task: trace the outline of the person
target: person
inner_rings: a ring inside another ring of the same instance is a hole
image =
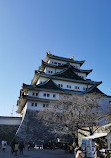
[[[19,143],[17,142],[16,141],[14,150],[15,152],[15,156],[17,156],[17,154],[19,147]]]
[[[6,144],[7,146],[6,141],[2,141],[2,151],[5,152],[6,148]]]
[[[53,142],[52,147],[53,151],[55,148],[55,144]]]
[[[33,141],[32,146],[32,147],[34,151],[35,144]]]
[[[19,148],[20,155],[23,155],[24,144],[25,143],[21,142],[20,141]]]
[[[68,151],[68,144],[66,142],[64,148],[66,154]]]
[[[74,146],[70,145],[70,149],[69,153],[73,153],[73,147]]]
[[[30,148],[30,142],[28,142],[28,151]]]
[[[15,144],[14,140],[11,144],[11,153],[13,154],[15,151]]]
[[[99,150],[99,145],[97,144],[95,144],[95,149],[94,154],[95,152],[95,158],[102,158],[100,157],[101,155],[101,154]]]
[[[81,147],[79,147],[77,151],[76,158],[84,158],[85,156],[83,152],[82,151]]]
[[[75,155],[76,155],[79,147],[77,145],[74,150]]]
[[[108,150],[105,150],[105,158],[110,158],[110,154]]]

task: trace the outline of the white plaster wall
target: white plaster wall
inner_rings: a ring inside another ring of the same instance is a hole
[[[5,117],[7,118],[3,117],[5,118],[0,118],[0,125],[20,125],[21,121],[20,119],[15,118],[11,118],[7,117],[9,118]]]
[[[58,85],[59,84],[63,84],[63,87],[61,88],[66,89],[74,90],[81,91],[85,91],[82,89],[84,88],[82,87],[87,88],[87,84],[76,83],[72,82],[68,82],[60,80],[61,81],[57,80],[52,80]],[[67,85],[71,85],[71,88],[67,88]],[[75,89],[75,86],[79,87],[79,89]],[[88,86],[89,89],[91,86]]]
[[[49,104],[45,102],[38,102],[28,101],[27,104],[27,109],[36,111],[43,110],[44,109],[43,104]],[[32,103],[37,103],[37,106],[32,106]]]
[[[45,92],[46,91],[42,92],[39,92],[39,98],[45,98],[43,99],[47,98],[46,99],[59,100],[59,94],[57,93]],[[44,97],[44,93],[51,95],[48,97],[46,97],[48,96]],[[55,95],[55,97],[52,96]]]
[[[38,91],[28,91],[28,95],[30,95],[28,96],[39,97],[35,95],[33,96],[33,93],[38,93],[39,96],[39,93]]]
[[[57,60],[53,59],[49,59],[48,62],[48,63],[56,65],[58,65],[58,63],[60,63],[62,64],[60,65],[65,64],[68,62]],[[71,62],[69,63],[77,68],[80,68],[80,64],[72,63]],[[57,62],[57,64],[54,64],[54,62]]]
[[[56,72],[56,69],[54,68],[49,67],[45,67],[44,72],[48,74],[51,74],[51,73],[48,72],[50,71],[54,72],[52,74],[57,73]],[[61,68],[60,72],[62,70]]]
[[[40,92],[36,91],[29,91],[28,94],[30,96],[34,96],[32,97],[38,98],[49,99],[56,100],[54,99],[58,100],[59,99],[59,95],[60,94],[51,92],[43,91],[38,91]],[[49,94],[49,97],[46,96],[48,95],[45,96],[44,97],[44,93]],[[32,94],[34,93],[38,93],[38,96]],[[52,96],[55,95],[55,97]]]
[[[68,83],[68,81],[56,80],[53,79],[54,82],[58,85],[59,84],[63,84],[63,87],[61,88],[65,89],[76,90],[80,91],[84,91],[83,88],[84,87],[85,88],[90,88],[91,86],[92,85],[88,85],[88,87],[87,86],[87,84],[78,83],[74,82],[76,83],[72,82],[69,81]],[[43,82],[47,80],[47,78],[41,77],[40,77],[37,83],[37,84],[42,81]],[[67,88],[67,85],[71,85],[71,88]],[[79,88],[80,89],[75,89],[75,86],[78,86]]]
[[[58,69],[47,67],[45,67],[44,72],[48,74],[52,74],[48,72],[51,71],[53,71],[52,75],[53,74],[61,71],[64,69]]]
[[[78,76],[82,76],[84,80],[85,78],[86,80],[86,73],[83,73],[77,72]]]
[[[44,72],[48,74],[52,74],[63,71],[63,69],[57,69],[53,68],[47,67],[44,69]],[[86,73],[76,72],[75,73],[79,75],[77,76],[83,76],[83,79],[86,79]],[[51,72],[52,71],[54,73],[49,73],[49,70]]]
[[[22,111],[22,118],[21,125],[23,121],[26,113],[27,107],[27,103],[26,103]]]
[[[46,82],[44,81],[48,80],[48,78],[42,77],[40,77],[37,82],[37,85],[41,83],[42,82]]]

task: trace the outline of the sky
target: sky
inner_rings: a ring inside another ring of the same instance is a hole
[[[87,77],[95,81],[101,81],[103,82],[98,88],[106,94],[111,96],[111,0],[47,0],[0,0],[0,116],[11,116],[13,110],[13,116],[20,116],[16,114],[17,106],[16,106],[20,91],[23,83],[30,84],[35,72],[41,64],[41,60],[46,58],[46,52],[50,51],[54,55],[71,58],[73,55],[75,60],[85,60],[85,62],[81,68],[84,69],[93,69],[92,73],[90,73]]]

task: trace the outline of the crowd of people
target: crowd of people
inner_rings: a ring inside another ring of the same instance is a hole
[[[16,157],[18,153],[18,151],[20,155],[23,155],[23,151],[25,147],[23,141],[19,142],[13,141],[11,144],[11,152],[13,155],[14,153]]]
[[[20,142],[13,140],[10,144],[11,149],[11,153],[16,156],[19,154],[19,155],[23,155],[23,152],[25,148],[24,142],[22,141],[18,141]],[[1,141],[0,146],[0,151],[5,152],[6,151],[7,143],[6,141]],[[35,146],[34,141],[32,144],[32,142],[28,142],[27,149],[29,150],[33,149],[33,151]]]
[[[64,146],[65,153],[72,153],[74,156],[74,158],[87,158],[86,151],[81,149],[83,148],[81,146],[79,147],[75,145],[77,144],[73,143],[72,145],[68,145],[67,142]],[[102,153],[98,144],[95,143],[94,158],[111,158],[111,150],[109,153],[109,150],[104,150],[106,151]]]
[[[85,156],[85,154],[83,152],[81,147],[76,146],[76,144],[74,143],[71,145],[70,145],[66,143],[65,143],[64,147],[65,153],[70,153],[74,155],[74,158],[84,158]]]
[[[82,150],[82,147],[77,146],[75,142],[72,144],[71,145],[67,143],[61,144],[63,143],[53,143],[49,142],[45,144],[43,144],[43,149],[50,149],[52,150],[60,148],[58,149],[64,149],[65,151],[65,153],[70,153],[74,155],[74,158],[87,158],[87,156],[85,150]],[[24,142],[22,141],[16,142],[18,141],[12,141],[10,145],[11,147],[11,153],[16,156],[19,154],[19,155],[23,155],[23,151],[25,148]],[[107,150],[105,150],[104,154],[101,154],[100,148],[101,149],[99,145],[95,143],[94,158],[111,158],[111,153]],[[2,141],[0,145],[0,150],[3,152],[5,152],[7,146],[7,142],[6,141]],[[28,142],[27,147],[28,150],[32,150],[33,149],[34,151],[35,143],[33,142]]]

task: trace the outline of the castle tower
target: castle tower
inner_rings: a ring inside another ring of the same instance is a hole
[[[73,94],[71,93],[82,94],[95,92],[98,93],[102,93],[97,87],[103,82],[92,81],[91,79],[87,79],[88,74],[92,72],[92,68],[91,70],[85,70],[81,69],[81,67],[84,63],[86,61],[78,61],[73,58],[75,57],[69,58],[61,57],[53,55],[49,52],[48,52],[44,61],[42,59],[42,63],[41,65],[37,71],[35,71],[35,74],[32,80],[30,85],[23,84],[22,88],[20,91],[20,96],[18,101],[17,102],[18,109],[17,112],[18,113],[22,114],[22,120],[21,125],[17,133],[18,136],[28,140],[35,139],[36,136],[38,141],[39,138],[44,140],[46,137],[48,140],[47,135],[50,135],[50,137],[54,137],[51,134],[47,133],[47,127],[43,128],[42,124],[35,119],[37,111],[41,110],[45,107],[49,106],[49,102],[52,100],[59,100],[60,93],[61,94]],[[32,124],[31,120],[29,122],[29,119],[33,119],[33,123]],[[44,133],[41,136],[40,133]],[[107,105],[108,103],[109,99],[108,101],[107,99]]]

